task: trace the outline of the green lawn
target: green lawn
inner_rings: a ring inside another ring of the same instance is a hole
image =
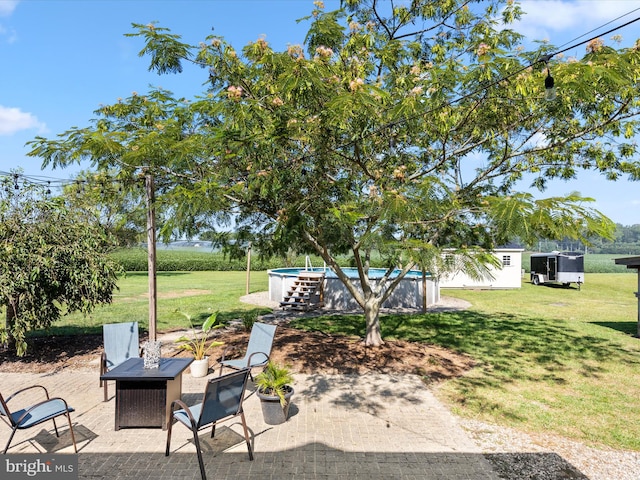
[[[443,295],[469,300],[473,306],[467,311],[418,315],[391,315],[383,318],[383,335],[387,338],[399,338],[435,344],[472,355],[479,365],[465,377],[444,383],[437,392],[458,414],[516,427],[523,430],[551,432],[584,441],[616,448],[640,450],[640,340],[632,336],[636,330],[637,301],[633,294],[637,287],[636,274],[619,274],[589,274],[581,289],[531,285],[526,281],[521,289],[485,291],[443,290]],[[362,335],[364,326],[359,315],[304,320],[295,323],[299,327]]]
[[[522,289],[505,292],[444,292],[472,302],[474,308],[441,326],[453,323],[459,336],[470,335],[459,343],[462,349],[482,361],[482,367],[475,370],[468,376],[450,383],[441,392],[462,414],[477,416],[535,431],[552,431],[569,437],[619,448],[640,449],[640,340],[635,338],[638,303],[633,293],[637,288],[637,275],[626,274],[588,274],[581,290],[535,286],[525,282]],[[433,336],[437,341],[442,335],[437,333]],[[443,336],[450,337],[451,330]]]
[[[229,271],[221,272],[199,271],[197,272],[158,272],[157,277],[158,300],[157,305],[157,328],[159,332],[188,327],[188,323],[184,317],[175,311],[179,311],[190,314],[196,324],[201,324],[213,311],[220,311],[219,318],[223,321],[242,316],[244,312],[264,313],[271,311],[240,302],[239,298],[246,293],[246,272]],[[109,323],[137,320],[142,330],[148,330],[149,303],[148,298],[148,277],[146,272],[131,272],[118,281],[119,290],[115,292],[112,304],[99,307],[90,315],[86,317],[80,314],[73,314],[66,316],[52,328],[52,333],[61,334],[88,333],[100,333],[102,324]],[[250,273],[250,293],[268,290],[268,277],[265,271]]]

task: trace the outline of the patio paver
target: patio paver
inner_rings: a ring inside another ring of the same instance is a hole
[[[249,462],[239,423],[227,422],[218,427],[215,439],[209,439],[209,429],[200,434],[208,478],[213,479],[283,479],[397,479],[498,480],[498,476],[448,411],[414,375],[296,375],[295,390],[289,419],[285,424],[272,426],[263,422],[258,398],[254,394],[245,401],[245,410],[254,445],[255,461]],[[171,456],[164,457],[166,432],[159,429],[123,429],[114,432],[114,385],[109,386],[110,401],[104,404],[96,370],[64,371],[47,374],[24,374],[0,373],[0,384],[4,395],[31,384],[44,384],[53,396],[61,396],[77,410],[72,416],[79,450],[79,479],[198,479],[200,474],[189,430],[177,424],[172,435]],[[8,453],[73,453],[68,429],[63,426],[61,439],[55,438],[51,425],[45,424],[40,428],[18,432]],[[183,377],[183,397],[189,404],[196,403],[204,390],[205,379],[192,377],[186,373]],[[7,441],[9,429],[4,427],[0,429],[0,445]]]

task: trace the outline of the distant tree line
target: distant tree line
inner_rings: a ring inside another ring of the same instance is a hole
[[[640,224],[628,226],[620,224],[616,224],[615,237],[611,240],[604,239],[600,237],[589,237],[589,244],[572,239],[566,238],[560,241],[544,240],[539,241],[537,247],[537,251],[578,251],[590,253],[605,254],[640,255]]]

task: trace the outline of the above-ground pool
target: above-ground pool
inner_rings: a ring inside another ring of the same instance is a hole
[[[281,302],[293,284],[298,275],[303,272],[325,273],[324,290],[324,305],[326,309],[343,310],[353,310],[361,309],[350,293],[332,270],[328,268],[319,268],[276,268],[268,271],[269,281],[269,297],[271,301]],[[428,306],[438,303],[440,299],[439,283],[427,273],[423,280],[422,272],[411,271],[404,277],[384,304],[382,308],[402,308],[419,309],[423,307],[423,298],[426,298],[426,305]],[[349,278],[354,279],[354,283],[359,287],[360,283],[357,268],[342,268]],[[369,278],[375,281],[383,276],[386,270],[381,268],[371,268],[369,272]]]

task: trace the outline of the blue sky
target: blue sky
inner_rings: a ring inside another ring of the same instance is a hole
[[[71,167],[63,170],[42,169],[39,159],[27,157],[25,143],[38,135],[52,137],[74,126],[86,127],[99,105],[114,103],[119,98],[147,91],[151,85],[165,88],[188,98],[200,93],[205,74],[191,68],[186,74],[158,76],[147,71],[148,59],[137,57],[142,45],[141,39],[123,36],[132,31],[131,24],[155,22],[181,35],[187,43],[196,43],[212,32],[225,37],[238,49],[263,35],[277,49],[302,42],[308,24],[294,21],[309,14],[314,4],[310,0],[0,0],[0,173],[21,167],[25,174],[62,179],[69,179],[80,169]],[[529,40],[545,39],[557,46],[576,43],[575,38],[587,33],[585,39],[640,16],[640,0],[540,0],[521,2],[527,14],[515,29],[526,35]],[[608,183],[595,173],[582,173],[577,180],[553,183],[544,195],[559,195],[575,191],[596,199],[594,206],[615,221],[627,225],[640,223],[640,183],[623,180]],[[623,38],[623,46],[631,45],[640,35],[640,21],[618,32]],[[585,47],[579,47],[566,55],[581,57]],[[336,0],[325,0],[326,9],[332,9],[340,3]],[[636,11],[604,27],[599,27],[636,9]]]

